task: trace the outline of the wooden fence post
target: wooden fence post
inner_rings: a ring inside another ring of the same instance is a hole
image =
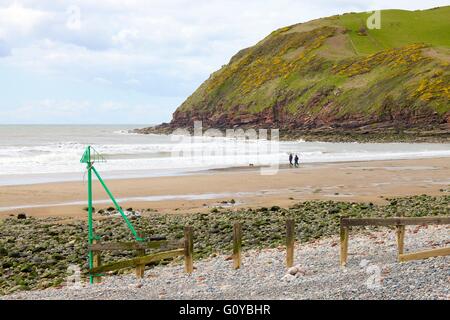
[[[193,271],[193,234],[192,227],[188,226],[186,226],[184,230],[184,237],[185,237],[184,242],[184,246],[185,266],[185,272],[191,274]]]
[[[145,265],[137,265],[135,270],[136,276],[136,278],[140,279],[144,278],[145,269]],[[140,249],[138,250],[137,251],[137,256],[145,256],[145,249]]]
[[[239,269],[241,266],[241,258],[242,238],[242,224],[240,223],[235,223],[233,229],[233,265],[234,269]]]
[[[341,266],[345,266],[347,263],[348,251],[349,231],[349,227],[347,226],[343,226],[343,219],[345,218],[341,218],[340,225],[340,262]]]
[[[93,251],[93,268],[100,267],[101,265],[101,252],[99,251]],[[94,283],[101,283],[101,277],[99,276],[95,276],[93,280],[94,280]],[[93,240],[93,244],[96,244],[97,242],[97,240]]]
[[[396,227],[397,240],[398,248],[398,259],[400,263],[400,255],[404,254],[404,244],[405,230],[406,226],[404,225],[399,225],[397,226]],[[396,215],[397,217],[401,217],[404,216],[400,213],[397,213]]]
[[[399,256],[403,254],[404,254],[404,245],[405,229],[405,225],[399,225],[395,228],[397,228],[396,233],[397,231],[397,238],[398,250],[398,254]]]
[[[144,265],[140,264],[142,265],[137,265],[135,268],[135,274],[137,279],[140,279],[144,278],[145,268],[145,263]],[[139,257],[141,256],[145,256],[145,249],[139,249],[137,250],[136,251],[136,256]],[[138,236],[141,238],[143,238],[142,234],[139,232],[138,231]]]
[[[293,267],[294,261],[294,251],[295,235],[294,237],[295,231],[295,224],[294,220],[291,219],[286,221],[286,246],[287,250],[286,255],[286,264],[288,268],[289,268]]]

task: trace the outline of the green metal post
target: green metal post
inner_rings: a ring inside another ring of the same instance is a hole
[[[139,237],[136,231],[131,223],[127,217],[124,213],[121,207],[119,206],[114,197],[110,191],[97,171],[93,166],[92,169],[100,182],[107,193],[114,204],[117,210],[118,210],[125,221],[129,229],[130,229],[134,236],[137,241],[143,241],[145,240],[140,237]]]
[[[87,148],[87,154],[88,160],[87,164],[88,176],[88,239],[89,245],[93,244],[94,235],[93,228],[93,208],[92,204],[93,200],[92,193],[92,168],[91,155],[90,151],[91,147],[89,145]],[[89,268],[92,269],[93,267],[93,253],[90,249],[89,252]],[[92,285],[94,281],[94,279],[93,275],[90,275],[90,282]]]
[[[97,158],[104,161],[104,158],[100,155],[90,146],[88,146],[85,151],[80,161],[82,163],[86,163],[87,167],[88,175],[88,242],[90,246],[93,244],[95,237],[93,226],[93,199],[92,192],[93,194],[92,183],[92,171],[93,171],[101,183],[103,187],[109,196],[129,228],[137,241],[144,241],[144,239],[140,237],[127,217],[124,213],[122,209],[118,204],[112,194],[99,174],[93,165]],[[89,250],[88,254],[89,266],[91,270],[94,266],[94,257],[92,250]],[[93,284],[95,275],[90,275],[90,283]]]

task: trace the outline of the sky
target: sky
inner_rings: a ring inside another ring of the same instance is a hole
[[[98,0],[60,1],[36,0],[10,1],[0,0],[0,124],[153,124],[170,121],[173,112],[210,74],[229,62],[230,58],[240,50],[253,45],[278,28],[322,17],[349,12],[358,12],[392,8],[413,10],[448,5],[450,1],[396,0],[365,1],[353,0],[240,0]]]

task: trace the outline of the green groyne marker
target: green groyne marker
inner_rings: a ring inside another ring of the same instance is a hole
[[[93,228],[93,212],[92,171],[100,182],[106,192],[112,201],[115,207],[119,212],[126,223],[128,227],[137,241],[145,241],[140,237],[139,237],[135,229],[130,221],[121,208],[101,177],[97,170],[95,169],[94,164],[96,162],[107,162],[95,149],[88,145],[80,161],[81,163],[85,163],[87,165],[88,185],[88,242],[91,246],[96,238]],[[89,250],[89,268],[92,269],[93,267],[93,254],[91,250]],[[92,284],[94,279],[94,275],[90,275],[90,283]]]

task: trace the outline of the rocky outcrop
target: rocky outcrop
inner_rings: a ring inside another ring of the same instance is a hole
[[[177,128],[192,128],[195,121],[202,121],[204,128],[228,129],[238,127],[277,128],[290,135],[294,132],[380,132],[388,130],[395,132],[413,129],[417,132],[433,130],[450,137],[450,83],[449,48],[445,49],[446,43],[435,46],[431,43],[423,43],[424,37],[409,35],[410,43],[399,42],[399,46],[395,46],[395,39],[391,39],[391,47],[377,45],[375,41],[370,53],[361,53],[357,50],[359,41],[365,42],[369,36],[375,39],[368,29],[363,36],[349,21],[365,18],[363,14],[351,14],[321,19],[277,30],[253,47],[242,50],[231,59],[229,64],[213,74],[175,111],[171,123],[138,132],[169,132]],[[407,26],[419,12],[415,11],[399,16],[399,22]],[[437,16],[444,12],[450,12],[450,7],[429,10]],[[445,24],[435,23],[433,32],[445,31]],[[379,32],[389,33],[386,28]]]

